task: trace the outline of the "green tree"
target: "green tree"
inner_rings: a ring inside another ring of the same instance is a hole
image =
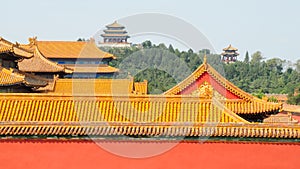
[[[296,69],[299,73],[300,71],[300,59],[298,61],[297,59],[296,65],[295,63]]]
[[[247,51],[245,56],[244,63],[249,64],[250,59],[248,51]]]
[[[252,55],[251,63],[253,64],[257,64],[260,63],[263,59],[262,53],[260,51],[258,51],[256,52]]]
[[[134,46],[129,48],[100,48],[117,56],[117,60],[113,60],[108,64],[118,68],[127,56],[134,55],[139,56],[144,55],[147,57],[135,57],[139,60],[134,63],[141,63],[138,68],[142,69],[146,66],[142,63],[147,63],[154,66],[149,68],[141,73],[140,73],[134,77],[136,81],[142,81],[147,78],[149,85],[149,91],[152,93],[160,93],[167,90],[182,80],[201,65],[203,60],[204,54],[205,52],[207,55],[207,62],[230,81],[246,92],[253,93],[257,93],[258,97],[260,97],[265,93],[270,93],[293,94],[295,88],[300,87],[300,60],[296,63],[294,67],[283,67],[287,62],[278,58],[263,60],[262,54],[258,51],[253,54],[249,63],[245,56],[244,62],[238,61],[231,64],[224,64],[221,60],[221,56],[216,54],[208,54],[209,52],[205,49],[199,51],[199,53],[194,53],[192,50],[184,51],[174,48],[171,44],[167,49],[164,44],[156,45],[150,41],[146,41],[142,43],[143,47],[150,50],[142,50],[139,48]],[[183,67],[174,64],[174,62],[170,61],[167,56],[174,53],[183,62],[188,66],[190,72],[182,73]],[[160,67],[159,65],[163,65],[166,69],[172,71],[167,73],[163,71],[159,71]],[[127,77],[129,73],[121,70],[122,76],[115,77]],[[295,104],[297,103],[297,98],[291,97],[291,102]],[[169,76],[174,74],[179,76],[173,77]],[[128,62],[128,65],[132,64],[134,62]],[[245,55],[249,57],[248,51]]]
[[[175,51],[172,45],[170,44],[168,48],[171,53],[175,53]]]
[[[148,40],[142,43],[143,48],[151,48],[152,46],[152,42]]]
[[[294,105],[300,105],[300,94],[299,94],[295,96],[294,96],[290,94],[288,97],[288,103]]]

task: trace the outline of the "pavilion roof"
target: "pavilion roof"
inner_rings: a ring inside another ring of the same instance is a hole
[[[124,26],[120,24],[116,21],[113,23],[105,26],[108,28],[126,28]]]
[[[127,31],[125,30],[104,30],[105,33],[127,33]]]
[[[233,51],[237,51],[239,50],[231,45],[227,46],[229,47],[223,49],[223,51],[228,51],[226,50]]]
[[[129,37],[129,35],[127,34],[103,34],[100,36],[105,37]]]
[[[240,54],[237,52],[224,52],[220,54],[223,56],[230,55],[234,55],[238,56]]]

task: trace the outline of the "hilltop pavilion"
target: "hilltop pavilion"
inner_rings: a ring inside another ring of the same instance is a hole
[[[103,37],[103,42],[100,43],[100,46],[103,47],[130,47],[131,45],[127,40],[130,36],[128,35],[126,29],[125,31],[125,26],[121,25],[116,20],[114,23],[107,25],[105,31],[104,29],[104,34],[101,34],[102,39]]]
[[[222,61],[226,63],[233,63],[237,61],[237,57],[239,56],[238,49],[234,47],[231,45],[230,45],[222,50],[225,51],[221,54],[222,56]]]

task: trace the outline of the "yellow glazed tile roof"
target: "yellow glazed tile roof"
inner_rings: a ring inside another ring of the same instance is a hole
[[[124,95],[133,94],[134,92],[134,83],[132,79],[59,79],[55,81],[54,90],[53,92],[59,94],[63,95],[64,94],[72,94],[76,95],[81,94],[90,94],[92,95],[96,94],[117,95]]]
[[[223,51],[228,51],[226,50],[234,51],[238,51],[238,49],[233,47],[234,46],[230,45],[228,47],[223,49]]]
[[[10,70],[0,67],[0,86],[8,86],[18,84],[24,83],[23,82],[25,78],[25,76],[17,73],[13,73],[13,70],[12,69]]]
[[[47,85],[49,83],[43,79],[36,76],[24,73],[18,72],[18,70],[14,69],[8,69],[1,67],[0,68],[0,86],[8,86],[20,84],[23,84],[27,86],[34,87],[43,87]]]
[[[100,36],[105,37],[112,37],[110,36],[119,37],[125,37],[123,36],[130,37],[126,34],[103,34]]]
[[[65,96],[44,94],[46,95],[36,94],[29,95],[21,94],[0,94],[0,135],[12,136],[17,135],[68,136],[101,135],[134,135],[179,136],[220,136],[243,137],[288,138],[300,138],[300,126],[278,126],[267,124],[252,124],[242,119],[220,102],[216,100],[202,100],[197,97],[171,96],[165,96],[161,95],[153,96],[148,95],[144,96],[139,95],[129,96]]]
[[[109,66],[105,64],[96,65],[82,64],[83,65],[79,64],[76,65],[72,64],[74,65],[68,64],[65,65],[65,66],[71,69],[76,73],[114,73],[119,72],[119,69]]]
[[[16,54],[13,56],[24,58],[29,58],[33,56],[33,53],[25,48],[24,48],[20,45],[18,43],[14,44],[6,40],[1,37],[0,38],[0,53],[12,53]]]
[[[127,33],[127,31],[123,30],[104,30],[105,33]]]
[[[106,27],[111,28],[124,28],[124,26],[120,24],[116,21],[115,22],[106,26]]]
[[[72,70],[58,64],[44,57],[37,48],[36,46],[33,46],[29,48],[34,52],[34,56],[33,57],[29,59],[25,59],[19,62],[18,61],[18,66],[21,71],[28,72],[59,72],[72,73]]]
[[[72,58],[76,59],[81,58],[96,58],[103,59],[107,58],[116,59],[114,58],[116,57],[109,53],[103,51],[99,49],[93,41],[87,42],[66,41],[37,41],[38,50],[42,53],[41,54],[47,58]]]
[[[135,82],[134,85],[135,90],[136,94],[147,94],[148,92],[148,82],[149,81],[145,80],[142,82]]]
[[[7,121],[22,122],[26,121],[37,122],[132,122],[136,123],[149,122],[155,122],[159,123],[172,122],[224,122],[229,119],[229,122],[238,122],[249,123],[244,120],[228,109],[222,107],[220,103],[213,103],[212,101],[206,100],[200,101],[196,98],[165,97],[163,96],[144,96],[140,95],[128,96],[97,96],[93,97],[83,96],[74,97],[66,96],[64,97],[52,95],[44,96],[23,96],[17,97],[11,96],[0,97],[0,122]]]

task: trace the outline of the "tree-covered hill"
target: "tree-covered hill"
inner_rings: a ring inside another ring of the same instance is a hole
[[[167,48],[164,44],[155,45],[149,41],[145,41],[139,46],[134,46],[130,48],[109,48],[103,49],[115,55],[118,59],[111,62],[110,65],[115,67],[119,67],[123,71],[117,78],[128,76],[128,72],[133,75],[136,81],[148,80],[149,86],[149,93],[161,93],[169,89],[177,83],[184,79],[194,71],[198,66],[202,64],[203,57],[206,52],[208,61],[215,69],[240,88],[249,93],[265,93],[292,94],[295,88],[300,87],[300,60],[293,66],[288,65],[287,61],[276,58],[265,60],[259,51],[252,54],[251,56],[247,53],[244,61],[240,61],[230,64],[221,63],[221,56],[216,54],[211,54],[209,50],[206,49],[196,52],[192,50],[182,51],[175,49],[170,44]],[[124,64],[126,68],[124,69]]]

